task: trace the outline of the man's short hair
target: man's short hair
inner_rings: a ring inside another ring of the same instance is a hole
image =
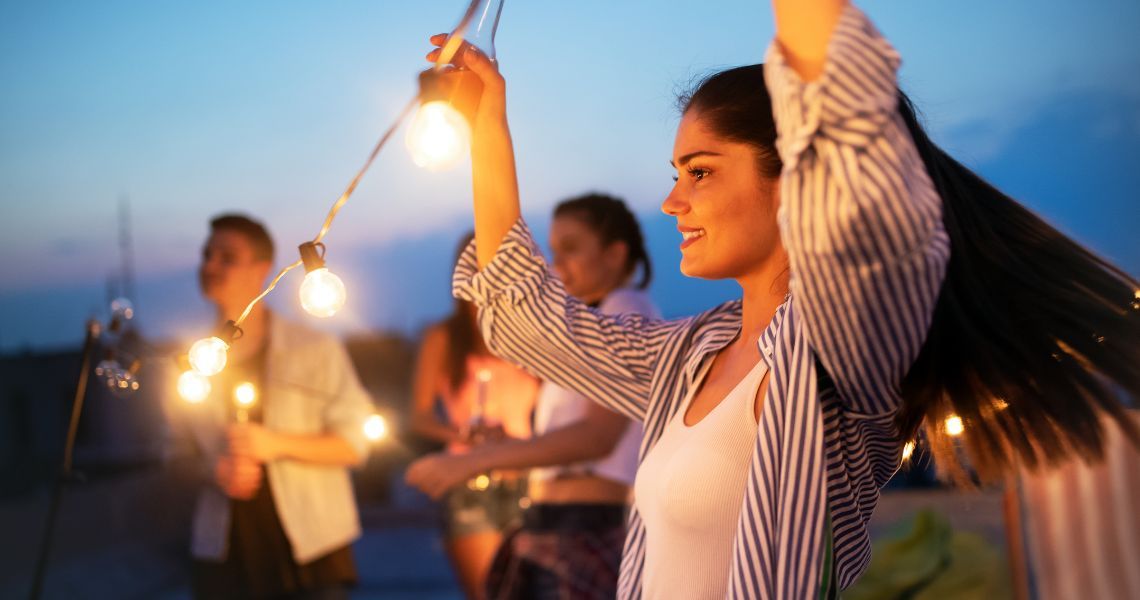
[[[249,241],[256,259],[272,262],[274,258],[274,244],[267,230],[261,223],[241,214],[224,214],[213,218],[210,222],[211,233],[219,231],[233,231],[239,233]]]

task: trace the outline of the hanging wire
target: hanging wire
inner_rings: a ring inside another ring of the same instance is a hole
[[[271,282],[267,288],[263,291],[249,303],[240,316],[234,323],[235,326],[240,326],[242,322],[246,319],[256,304],[266,296],[271,291],[275,288],[277,284],[286,273],[302,264],[302,260],[298,260],[293,263],[283,268]]]
[[[320,231],[312,241],[319,244],[328,232],[335,217],[354,191],[359,182],[389,138],[394,134],[398,127],[419,102],[418,94],[407,104],[393,123],[377,143],[365,163],[352,180],[344,192],[332,206]],[[475,15],[481,0],[472,0],[459,24],[453,31],[444,45],[438,58],[433,66],[433,70],[439,70],[446,66],[462,46],[466,32]],[[501,13],[502,6],[498,8]]]
[[[370,167],[382,148],[411,111],[418,103],[419,99],[417,94],[403,109],[396,119],[376,144],[365,163],[357,173],[343,193],[332,206],[318,234],[312,241],[319,244],[329,230],[336,215],[355,190],[359,182]]]
[[[374,147],[368,157],[339,198],[333,204],[317,236],[311,241],[319,245],[331,227],[333,221],[340,210],[347,202],[383,147],[419,102],[418,93],[405,106]],[[466,31],[474,17],[481,0],[472,0],[458,26],[453,30],[432,69],[438,70],[447,65],[462,45]],[[270,293],[286,273],[301,265],[303,261],[299,260],[282,269],[272,281],[269,286],[250,302],[235,323],[239,327],[249,315],[255,305]]]

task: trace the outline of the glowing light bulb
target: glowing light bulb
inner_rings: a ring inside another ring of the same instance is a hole
[[[107,378],[109,382],[121,368],[120,364],[115,359],[104,359],[97,364],[94,370],[95,376]]]
[[[127,320],[133,319],[134,314],[133,303],[127,298],[123,297],[115,298],[111,303],[112,319]]]
[[[118,395],[124,396],[136,391],[139,389],[140,385],[134,374],[129,370],[120,368],[108,382],[108,384],[114,392]]]
[[[468,481],[468,488],[474,491],[486,491],[490,486],[491,481],[489,476],[486,474],[481,474]]]
[[[194,343],[189,350],[189,361],[193,369],[202,375],[208,377],[218,373],[226,366],[229,345],[219,338],[215,336],[201,339]]]
[[[388,426],[385,419],[380,414],[373,414],[366,419],[363,425],[363,430],[366,437],[372,441],[378,441],[387,437],[388,433]]]
[[[346,298],[345,286],[339,277],[332,273],[325,267],[320,267],[307,273],[300,288],[300,298],[303,308],[312,315],[323,318],[332,316],[345,304]]]
[[[470,143],[470,127],[463,115],[446,101],[438,100],[425,103],[421,105],[407,131],[405,140],[415,165],[435,171],[445,170],[454,166],[462,159]]]
[[[240,407],[248,409],[256,402],[257,396],[257,392],[255,386],[249,382],[243,382],[234,388],[234,402]]]
[[[961,418],[957,415],[953,415],[945,420],[945,429],[948,434],[952,436],[960,436],[964,431],[964,424]]]
[[[902,455],[902,459],[904,462],[909,460],[913,454],[916,446],[914,441],[908,441],[903,448]]]
[[[207,377],[192,369],[184,372],[180,376],[177,383],[177,387],[180,397],[189,403],[194,404],[201,403],[209,394],[211,390],[211,385]]]

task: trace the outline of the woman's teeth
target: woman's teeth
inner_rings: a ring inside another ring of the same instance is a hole
[[[705,232],[702,228],[701,230],[689,231],[682,231],[683,240],[687,241],[701,237],[705,235]]]

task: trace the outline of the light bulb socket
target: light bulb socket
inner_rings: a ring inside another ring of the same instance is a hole
[[[324,261],[325,248],[324,244],[319,242],[305,242],[298,247],[303,265],[307,273],[326,266]]]
[[[483,84],[479,77],[466,68],[458,67],[443,69],[428,69],[418,74],[420,104],[436,101],[445,101],[463,115],[469,122],[473,121],[483,89]]]
[[[228,320],[217,329],[215,336],[224,342],[228,346],[232,346],[234,341],[241,338],[243,334],[242,329],[232,320]]]

